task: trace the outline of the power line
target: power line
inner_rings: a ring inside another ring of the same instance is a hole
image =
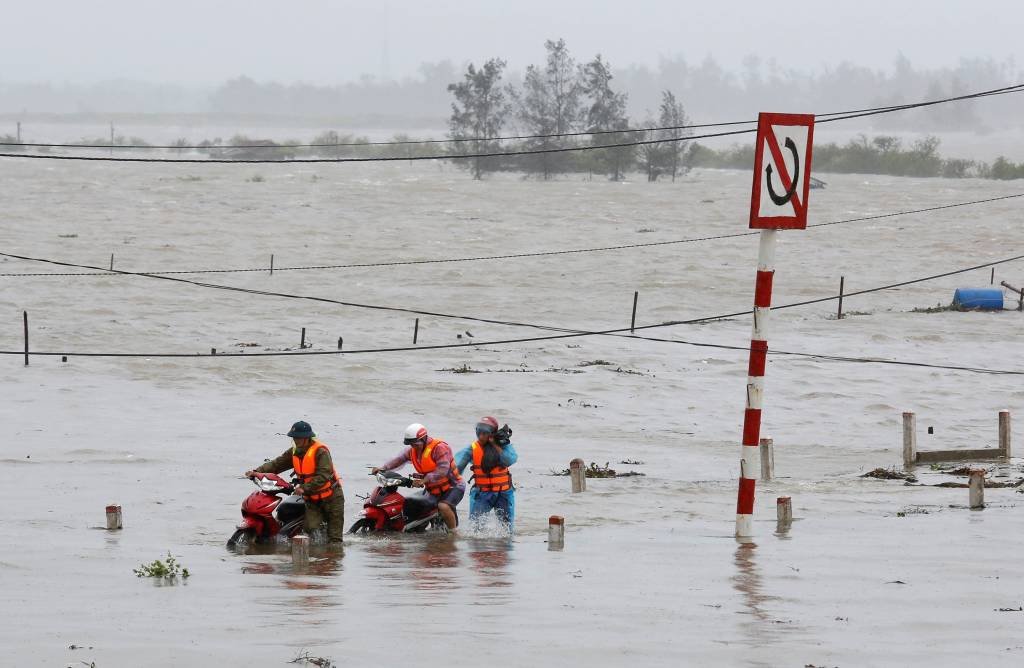
[[[599,145],[543,148],[495,152],[437,154],[422,156],[393,156],[359,157],[273,159],[234,159],[212,158],[204,159],[182,158],[132,158],[105,156],[74,156],[24,153],[0,153],[0,157],[35,159],[117,162],[201,164],[307,163],[341,163],[413,161],[448,159],[469,159],[493,157],[508,157],[633,147],[745,134],[756,132],[756,128],[679,137],[633,141]],[[1020,92],[1024,91],[1024,83],[935,100],[846,112],[835,112],[832,118],[823,118],[819,123],[833,122],[925,107],[953,102]],[[703,127],[716,127],[748,123],[740,121],[717,124],[707,124]],[[567,136],[597,134],[588,132],[550,136]],[[616,131],[601,131],[611,134],[629,133],[628,129]],[[446,143],[452,140],[430,140],[431,143]],[[94,145],[100,148],[115,148],[110,145]],[[525,136],[525,138],[543,138],[543,135]],[[126,145],[125,147],[141,147],[141,145]]]
[[[247,357],[360,354],[449,349],[547,341],[562,339],[609,335],[625,338],[745,351],[746,347],[691,342],[682,340],[640,336],[624,333],[682,325],[707,323],[752,314],[750,310],[686,320],[671,321],[649,325],[592,331],[578,330],[526,323],[519,323],[445,314],[432,313],[402,308],[359,305],[368,308],[416,313],[454,319],[461,319],[561,332],[551,335],[451,344],[423,345],[338,351],[269,351],[257,353],[219,353],[216,357]],[[862,358],[787,351],[769,351],[775,354],[799,356],[837,361],[899,365],[993,374],[1024,375],[1024,371],[993,369],[874,358]],[[843,294],[844,298],[910,285],[1024,259],[1024,254],[969,267]],[[184,353],[102,353],[32,352],[33,355],[52,356],[153,358],[199,358],[207,355]],[[190,283],[204,287],[212,287],[275,296],[298,298],[352,306],[354,304],[323,298],[256,291],[172,278],[168,280]],[[838,300],[839,295],[774,306],[771,310],[779,310]],[[0,351],[4,355],[24,355],[25,351]],[[36,261],[66,264],[55,260],[35,259]],[[10,257],[30,258],[1,253]]]
[[[509,254],[416,260],[390,261],[342,264],[274,267],[274,271],[302,271],[423,265],[526,258],[624,250],[700,242],[756,235],[757,230],[727,234],[653,242],[573,249],[527,252]],[[86,272],[50,272],[0,273],[0,277],[90,276],[107,276],[143,274],[160,276],[181,275],[268,272],[268,266],[252,268],[128,272],[113,271],[99,267],[100,271]],[[910,210],[899,211],[807,225],[811,228],[869,221],[981,204],[1023,197],[1024,193],[1008,195]]]

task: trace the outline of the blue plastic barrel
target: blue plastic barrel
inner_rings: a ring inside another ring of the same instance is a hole
[[[953,300],[953,305],[967,309],[996,310],[1003,310],[1003,292],[1001,288],[958,288],[955,292]]]

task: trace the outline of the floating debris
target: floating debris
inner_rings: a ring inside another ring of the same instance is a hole
[[[288,663],[299,664],[297,663],[309,664],[323,668],[334,668],[335,664],[329,658],[311,656],[307,650],[306,652],[301,652],[292,660]]]
[[[906,472],[901,472],[894,469],[877,468],[859,476],[861,477],[888,480],[903,480],[909,482],[917,482],[917,478],[913,474]]]
[[[610,467],[608,462],[602,467],[591,461],[589,466],[584,469],[585,478],[608,478],[625,477],[646,476],[643,472],[630,471],[622,473],[618,473]],[[567,468],[560,471],[551,470],[550,475],[555,476],[569,476],[571,471]]]
[[[438,369],[437,371],[442,372],[449,372],[458,374],[475,373],[482,373],[481,371],[471,368],[468,363],[464,363],[461,367],[455,367]]]
[[[584,361],[579,363],[578,366],[582,367],[595,366],[610,366],[614,363],[605,360],[599,359],[589,361]]]
[[[631,465],[643,465],[646,463],[642,461],[626,459],[619,462],[620,464]]]

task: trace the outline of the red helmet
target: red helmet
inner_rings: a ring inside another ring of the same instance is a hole
[[[485,416],[479,420],[476,426],[476,432],[479,434],[484,433],[493,434],[497,432],[499,427],[498,422],[495,417]]]

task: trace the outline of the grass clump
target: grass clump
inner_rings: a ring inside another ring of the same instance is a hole
[[[186,579],[190,577],[190,573],[188,569],[182,567],[172,555],[168,551],[166,560],[157,559],[148,564],[143,564],[132,572],[139,578],[147,577],[154,578],[167,582],[173,582],[179,578]]]

